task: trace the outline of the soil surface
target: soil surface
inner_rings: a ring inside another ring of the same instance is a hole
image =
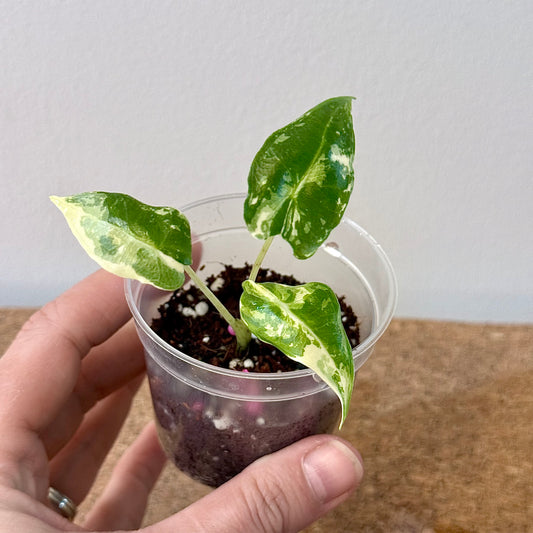
[[[169,344],[183,352],[211,365],[242,371],[275,373],[292,371],[306,368],[299,363],[290,359],[274,347],[253,338],[245,355],[238,353],[235,337],[228,329],[228,324],[199,290],[192,283],[174,292],[168,301],[159,307],[160,316],[153,319],[151,326],[154,331]],[[241,284],[248,276],[251,269],[250,264],[240,268],[226,265],[220,273],[207,279],[207,284],[234,317],[239,317],[239,301],[242,290]],[[352,348],[359,344],[359,330],[357,316],[341,295],[339,299],[342,321]],[[291,276],[285,275],[269,270],[261,269],[257,277],[257,282],[274,282],[289,285],[298,285],[302,283]]]

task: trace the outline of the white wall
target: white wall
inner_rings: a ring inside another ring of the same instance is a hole
[[[66,195],[87,190],[125,191],[147,202],[179,206],[204,196],[244,190],[249,164],[266,136],[326,97],[349,94],[357,97],[354,107],[357,144],[357,185],[347,213],[380,240],[395,266],[400,286],[398,316],[485,321],[533,321],[532,189],[532,96],[533,4],[530,0],[504,1],[286,1],[103,1],[0,1],[0,146],[1,210],[0,305],[40,305],[95,268],[70,234],[48,195]]]

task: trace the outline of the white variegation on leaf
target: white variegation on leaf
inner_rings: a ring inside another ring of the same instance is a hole
[[[244,351],[250,339],[250,330],[260,339],[275,346],[289,357],[314,370],[335,392],[341,400],[343,425],[353,389],[354,371],[351,348],[340,318],[340,307],[333,290],[321,283],[310,283],[297,287],[269,283],[258,284],[254,281],[265,255],[275,236],[279,235],[291,244],[295,257],[302,259],[312,256],[341,220],[352,192],[354,180],[353,164],[355,144],[351,112],[352,97],[339,97],[326,100],[268,138],[252,163],[248,179],[248,194],[245,201],[244,218],[250,233],[266,241],[253,266],[249,281],[244,281],[240,307],[242,320],[233,317],[192,268],[190,227],[186,217],[174,208],[149,206],[127,195],[118,193],[92,192],[66,197],[51,196],[52,200],[64,215],[72,231],[89,256],[109,272],[168,290],[174,290],[183,285],[186,273],[236,332],[238,349]]]
[[[352,351],[341,320],[340,305],[333,291],[326,284],[315,282],[293,287],[275,283],[256,283],[248,280],[243,283],[243,292],[240,302],[241,318],[255,335],[262,341],[272,344],[290,358],[298,361],[318,374],[334,391],[340,399],[342,407],[341,426],[345,419],[353,389],[354,377],[354,369]]]
[[[348,203],[354,185],[354,172],[353,165],[355,146],[351,109],[352,97],[338,97],[327,100],[316,106],[295,121],[272,134],[266,141],[255,157],[248,178],[248,195],[245,202],[244,216],[248,229],[256,238],[265,239],[279,234],[292,246],[294,255],[301,260],[312,256],[340,221]]]
[[[72,232],[90,257],[96,261],[101,267],[118,276],[134,279],[167,290],[175,290],[185,282],[184,265],[190,265],[192,261],[190,228],[187,219],[177,210],[172,208],[149,206],[125,194],[101,192],[89,192],[67,197],[50,197],[66,218]]]

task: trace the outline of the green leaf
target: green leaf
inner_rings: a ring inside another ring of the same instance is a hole
[[[352,97],[337,97],[321,103],[290,124],[272,134],[266,141],[253,160],[248,178],[248,195],[245,202],[244,217],[249,230],[256,238],[265,239],[279,234],[290,243],[297,258],[304,259],[312,256],[340,221],[348,203],[354,184],[353,162],[355,150],[355,142],[351,111]]]
[[[272,344],[290,358],[298,361],[314,371],[333,389],[340,399],[342,407],[341,426],[346,416],[353,388],[354,378],[354,370],[352,350],[341,321],[340,305],[333,291],[326,284],[314,282],[294,287],[275,283],[256,283],[248,280],[243,283],[243,292],[240,302],[241,318],[255,335],[262,341]]]
[[[166,290],[173,290],[181,286],[185,278],[182,265],[190,265],[192,261],[190,227],[186,217],[173,208],[149,206],[125,194],[102,192],[89,192],[67,197],[49,197],[64,215],[73,233],[87,253],[103,268],[117,275],[138,280]]]

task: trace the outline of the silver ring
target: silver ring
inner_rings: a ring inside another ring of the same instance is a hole
[[[51,486],[48,491],[48,499],[52,506],[54,510],[70,521],[73,521],[75,516],[77,512],[77,507],[75,503],[68,497],[63,494],[56,489]]]

